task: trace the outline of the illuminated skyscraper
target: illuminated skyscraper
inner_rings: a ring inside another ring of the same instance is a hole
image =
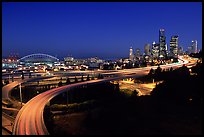
[[[198,52],[197,45],[197,40],[193,40],[195,41],[192,41],[192,53],[197,53]]]
[[[150,56],[151,52],[150,48],[150,44],[145,44],[144,48],[144,52],[145,54],[146,55]]]
[[[170,42],[170,57],[177,57],[178,55],[178,36],[172,36]]]
[[[181,45],[178,49],[178,55],[183,55],[183,47]]]
[[[131,46],[130,48],[129,58],[132,62],[133,60],[133,50]]]
[[[192,46],[188,46],[187,49],[187,53],[190,54],[192,53]]]
[[[160,29],[159,32],[159,57],[163,59],[165,59],[167,56],[167,47],[165,33],[164,29]]]
[[[135,57],[140,58],[141,53],[139,48],[136,48]]]
[[[159,43],[157,43],[153,42],[152,45],[152,55],[153,59],[158,59],[159,55],[159,45],[160,47]]]

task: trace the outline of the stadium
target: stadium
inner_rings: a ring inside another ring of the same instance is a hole
[[[38,53],[36,54],[31,54],[23,57],[18,60],[21,65],[29,66],[38,65],[43,64],[41,65],[45,65],[54,66],[52,65],[59,62],[59,59],[53,56],[46,54]]]

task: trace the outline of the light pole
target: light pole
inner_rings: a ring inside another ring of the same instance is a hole
[[[14,77],[12,73],[12,82],[14,82]]]
[[[22,107],[22,97],[21,86],[21,82],[19,85],[20,93],[20,97],[21,105]]]
[[[95,73],[93,68],[92,73],[94,80],[95,78]]]
[[[66,96],[67,94],[66,99],[66,101],[67,105],[66,103],[68,109],[68,91],[67,89]]]

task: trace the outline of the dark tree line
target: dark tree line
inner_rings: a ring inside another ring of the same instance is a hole
[[[164,107],[171,109],[177,108],[179,105],[183,106],[190,107],[190,109],[197,109],[195,108],[201,107],[202,101],[202,90],[203,90],[201,73],[202,65],[198,63],[196,66],[191,68],[194,73],[198,74],[196,75],[190,75],[189,69],[185,66],[183,66],[179,68],[174,70],[170,69],[169,71],[158,71],[161,76],[160,78],[165,81],[164,82],[156,86],[156,87],[151,93],[151,97],[159,104],[160,108],[166,108]]]

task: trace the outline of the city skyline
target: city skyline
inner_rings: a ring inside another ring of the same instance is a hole
[[[77,58],[84,58],[93,56],[97,56],[100,58],[117,58],[128,57],[130,47],[133,47],[134,52],[138,47],[143,53],[145,44],[152,44],[153,41],[159,42],[159,29],[165,29],[166,42],[169,50],[169,45],[171,36],[175,35],[179,36],[178,46],[183,46],[185,52],[191,44],[191,40],[197,40],[199,50],[202,46],[202,9],[201,2],[185,2],[179,3],[167,2],[163,3],[153,2],[144,3],[138,2],[130,3],[123,3],[119,2],[111,3],[99,3],[76,3],[72,2],[66,3],[59,3],[45,2],[36,3],[30,2],[28,3],[2,2],[2,56],[7,56],[11,53],[19,53],[20,56],[23,56],[34,53],[45,53],[61,58],[64,56],[71,55]]]

